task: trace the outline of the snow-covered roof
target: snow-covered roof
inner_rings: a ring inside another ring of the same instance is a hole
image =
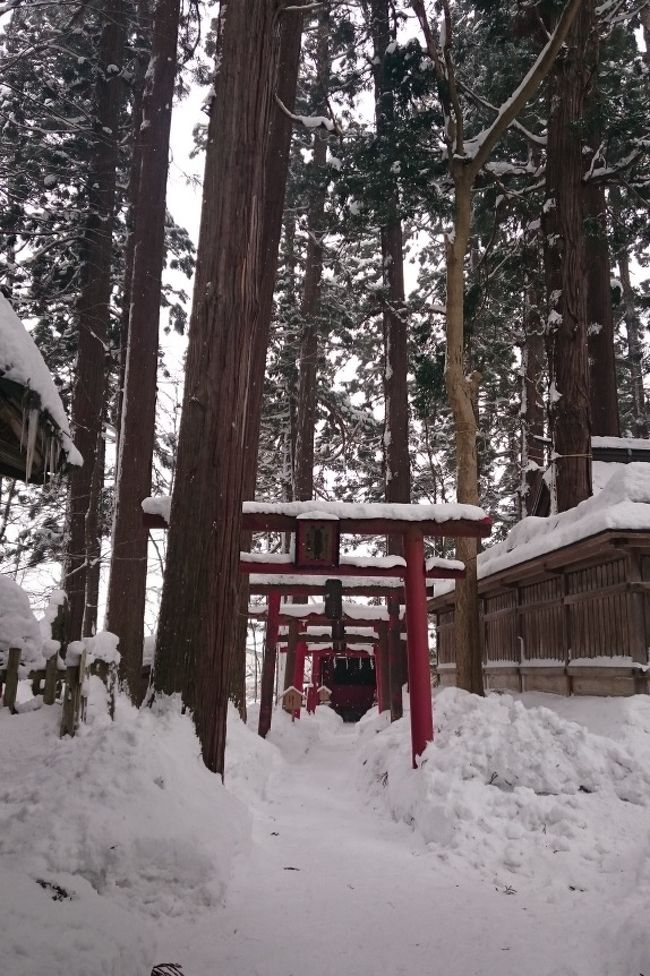
[[[634,462],[627,464],[621,464],[599,492],[573,508],[561,513],[543,518],[532,516],[526,518],[514,526],[503,541],[483,551],[478,557],[478,577],[483,578],[607,531],[650,531],[650,465],[645,462]],[[435,586],[435,596],[441,595],[453,589],[453,583],[445,582]]]
[[[77,466],[83,463],[82,457],[73,443],[66,414],[55,384],[47,366],[31,335],[25,328],[8,301],[0,291],[0,378],[12,381],[26,388],[31,396],[27,405],[30,411],[37,410],[40,415],[38,419],[43,420],[53,428],[52,432],[57,439],[68,463]]]

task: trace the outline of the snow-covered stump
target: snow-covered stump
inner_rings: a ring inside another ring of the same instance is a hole
[[[5,671],[5,685],[3,699],[4,706],[9,708],[13,713],[15,710],[21,654],[21,648],[13,647],[8,650],[7,661]]]
[[[81,720],[82,700],[82,694],[86,668],[86,650],[83,641],[72,642],[68,647],[66,657],[65,684],[61,720],[60,737],[67,735],[74,736]]]

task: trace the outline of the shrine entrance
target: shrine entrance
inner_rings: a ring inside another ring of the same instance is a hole
[[[404,675],[399,651],[405,622],[413,766],[433,737],[427,606],[427,580],[459,578],[464,575],[464,566],[456,560],[425,559],[424,537],[489,536],[492,521],[476,506],[362,505],[343,503],[305,502],[272,504],[246,502],[242,510],[244,531],[290,533],[294,542],[292,554],[241,553],[240,570],[250,577],[250,593],[267,593],[266,628],[258,732],[265,737],[271,725],[280,622],[288,622],[287,668],[293,679],[283,695],[284,706],[298,718],[303,700],[305,660],[316,635],[309,633],[309,625],[323,625],[332,631],[324,640],[332,643],[327,653],[311,649],[312,657],[319,656],[307,694],[307,707],[310,711],[317,706],[319,690],[330,692],[319,670],[325,660],[360,653],[373,657],[379,711],[390,707],[392,718],[401,713],[401,692]],[[381,534],[401,536],[404,556],[374,557],[340,554],[341,535],[368,536]],[[385,609],[355,604],[344,606],[343,595],[380,593],[388,598]],[[322,606],[282,603],[282,597],[318,593],[326,597]],[[366,626],[375,636],[369,651],[349,646],[348,635],[354,640],[368,636],[357,632]]]
[[[267,595],[266,624],[258,732],[265,737],[271,725],[280,622],[288,624],[287,669],[293,677],[291,708],[299,715],[303,700],[305,659],[309,652],[308,627],[313,617],[329,629],[330,654],[338,655],[349,653],[345,628],[367,626],[376,630],[377,640],[373,642],[379,709],[390,708],[392,718],[401,716],[401,692],[404,675],[401,656],[402,632],[405,625],[413,766],[433,737],[433,725],[428,635],[427,582],[436,579],[460,579],[465,574],[462,562],[435,557],[425,560],[424,538],[488,537],[492,522],[479,507],[468,505],[364,504],[313,501],[280,503],[244,502],[241,530],[248,533],[280,533],[292,537],[291,553],[242,552],[239,571],[249,576],[251,594]],[[398,536],[402,542],[404,556],[373,557],[340,553],[343,536]],[[145,525],[152,527],[167,527],[167,507],[162,499],[147,499],[143,504]],[[387,606],[378,608],[343,602],[344,595],[385,596]],[[297,604],[281,603],[284,596],[324,596],[323,605]],[[312,703],[318,697],[319,688],[312,689]]]

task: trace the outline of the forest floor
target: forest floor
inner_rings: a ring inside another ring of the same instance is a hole
[[[225,790],[199,764],[190,724],[169,710],[143,716],[123,705],[113,726],[96,719],[73,744],[50,737],[45,711],[1,719],[0,735],[31,725],[0,789],[0,886],[6,976],[96,976],[148,976],[152,963],[179,962],[185,976],[364,976],[376,973],[453,976],[650,976],[650,815],[650,699],[560,699],[553,696],[491,697],[484,702],[450,689],[436,695],[437,737],[421,770],[410,770],[408,720],[390,726],[374,712],[356,726],[345,725],[326,709],[295,724],[276,711],[270,741],[262,742],[233,716]],[[25,761],[48,741],[46,766],[26,772]],[[4,914],[7,889],[3,869],[13,874],[13,913]],[[72,899],[55,900],[41,882],[59,885]],[[48,767],[58,770],[59,787],[53,785]]]

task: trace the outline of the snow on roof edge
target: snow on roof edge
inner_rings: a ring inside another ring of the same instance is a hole
[[[0,291],[0,377],[22,385],[39,398],[39,412],[47,418],[55,428],[61,447],[68,463],[75,466],[82,466],[83,459],[73,442],[66,413],[50,372],[34,340],[21,321],[4,295]]]

